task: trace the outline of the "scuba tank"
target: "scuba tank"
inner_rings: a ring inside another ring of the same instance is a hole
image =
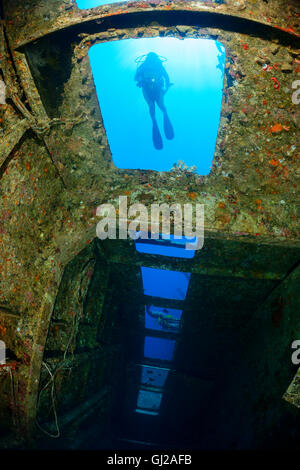
[[[149,61],[147,67],[146,61],[149,54],[144,54],[136,58],[135,61],[137,64],[137,70],[136,74],[140,69],[141,75],[140,79],[136,85],[140,87],[145,86],[150,89],[155,90],[164,88],[164,80],[162,72],[163,67],[162,63],[167,61],[167,58],[158,55],[154,53],[151,53],[156,55],[157,59],[157,63]]]

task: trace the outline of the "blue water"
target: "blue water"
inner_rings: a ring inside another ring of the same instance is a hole
[[[149,38],[145,39],[130,39],[101,43],[90,48],[89,55],[99,102],[114,163],[120,169],[150,169],[160,171],[169,171],[175,162],[182,161],[189,167],[196,166],[198,174],[205,175],[209,173],[213,158],[220,117],[223,84],[225,51],[224,47],[216,41],[207,39]],[[152,124],[147,103],[144,98],[141,88],[137,87],[134,77],[137,69],[136,58],[152,51],[168,59],[163,65],[173,84],[164,96],[165,105],[174,130],[175,136],[173,140],[165,139],[163,127],[163,116],[160,110],[156,108],[156,116],[163,142],[163,150],[158,150],[154,147],[152,139]]]
[[[168,361],[172,360],[175,347],[175,340],[168,339],[155,337],[146,336],[144,346],[144,357],[151,359],[156,359]]]
[[[197,237],[187,239],[183,235],[181,239],[175,239],[174,235],[171,234],[167,236],[163,234],[159,240],[143,239],[139,239],[135,241],[136,250],[139,252],[149,254],[183,258],[193,258],[195,254],[195,250],[189,250],[185,249],[186,243],[193,243],[197,244]]]
[[[97,7],[103,5],[114,3],[120,3],[121,0],[76,0],[76,1],[78,8],[83,9],[85,9]]]
[[[115,3],[119,3],[121,1],[119,0],[76,0],[76,2],[79,8],[81,9],[85,9],[92,8],[107,4]],[[214,0],[216,1],[211,0],[211,3],[217,3],[219,4],[224,3],[224,0]],[[206,3],[210,2],[210,0],[205,0]]]
[[[162,393],[152,391],[144,390],[141,389],[138,394],[137,407],[143,409],[147,409],[153,411],[157,411],[160,407],[161,402],[162,398]]]
[[[190,278],[190,273],[179,272],[179,271],[164,270],[146,267],[141,267],[143,286],[145,295],[163,298],[179,300],[184,300],[186,296]]]
[[[142,366],[141,379],[141,384],[144,386],[148,386],[152,387],[161,388],[160,389],[164,387],[169,373],[168,369],[157,367],[153,367],[144,365]]]

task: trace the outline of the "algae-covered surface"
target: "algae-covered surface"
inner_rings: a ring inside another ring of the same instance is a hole
[[[295,369],[290,360],[290,344],[299,337],[299,306],[297,302],[297,264],[299,257],[299,105],[292,101],[293,85],[300,75],[299,3],[295,1],[274,0],[270,1],[180,2],[132,2],[108,5],[86,11],[77,9],[74,0],[4,1],[0,36],[0,79],[6,83],[6,103],[0,105],[0,337],[11,353],[10,367],[0,372],[2,435],[10,431],[24,438],[34,434],[38,396],[49,375],[43,361],[58,369],[57,376],[58,394],[61,398],[59,412],[69,424],[75,419],[74,431],[79,425],[71,410],[93,397],[90,410],[95,410],[96,395],[101,387],[114,386],[109,400],[103,399],[103,417],[120,398],[116,382],[119,361],[125,361],[122,331],[114,330],[120,319],[119,305],[127,303],[128,313],[141,298],[140,265],[191,272],[192,278],[188,311],[196,332],[202,314],[209,313],[224,344],[244,345],[240,358],[250,358],[235,365],[240,375],[239,386],[226,389],[217,403],[229,409],[234,397],[238,406],[231,416],[224,411],[219,413],[238,424],[240,411],[244,409],[246,445],[240,438],[238,446],[253,445],[285,416],[282,397],[299,409],[299,379]],[[101,114],[88,56],[90,47],[101,42],[141,37],[208,38],[220,41],[226,49],[225,75],[220,125],[211,172],[206,176],[198,175],[177,161],[170,172],[120,170],[114,166]],[[205,204],[205,246],[186,264],[181,260],[137,254],[132,240],[96,241],[97,207],[102,203],[111,203],[117,208],[119,195],[127,196],[128,205],[138,202],[149,208],[152,203]],[[54,418],[47,414],[52,390],[48,389],[40,398],[39,419],[46,421]],[[256,393],[250,397],[247,369]],[[11,394],[9,369],[14,380],[15,397]],[[195,342],[192,357],[201,357]],[[69,363],[63,361],[66,350]]]
[[[284,396],[284,399],[293,405],[299,408],[300,406],[299,393],[300,395],[300,371],[298,371],[291,384],[288,388]]]

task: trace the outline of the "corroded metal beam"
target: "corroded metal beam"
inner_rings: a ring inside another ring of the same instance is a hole
[[[19,319],[20,315],[19,314],[8,309],[3,307],[0,307],[0,317],[7,318]]]
[[[282,280],[292,267],[299,256],[299,242],[291,246],[285,242],[274,244],[270,243],[262,237],[262,241],[257,237],[247,237],[243,240],[239,237],[224,233],[214,234],[206,230],[203,248],[195,252],[195,256],[191,259],[181,258],[163,257],[150,254],[140,253],[135,249],[133,241],[113,240],[103,240],[101,245],[109,262],[114,263],[119,263],[138,267],[142,266],[179,271],[219,278],[228,278]],[[285,253],[284,262],[282,259]]]
[[[108,399],[110,390],[107,386],[99,392],[94,395],[77,406],[66,412],[66,413],[59,417],[59,429],[62,429],[68,426],[73,425],[77,426],[84,421],[103,405],[104,401]],[[52,432],[56,432],[56,426],[54,422],[45,424],[46,429],[48,429]]]
[[[151,13],[159,13],[160,17],[166,13],[170,14],[178,13],[182,15],[188,14],[190,22],[196,13],[198,22],[207,20],[224,24],[224,28],[230,27],[234,29],[238,25],[244,25],[248,22],[254,28],[264,27],[287,33],[292,38],[300,38],[300,28],[295,20],[291,26],[289,22],[292,15],[296,18],[299,13],[296,4],[287,6],[285,0],[278,0],[276,6],[279,10],[282,3],[282,14],[279,18],[273,11],[273,4],[252,4],[243,0],[239,1],[227,0],[225,4],[196,2],[167,1],[161,0],[128,2],[109,4],[81,11],[76,5],[75,0],[66,1],[62,3],[58,0],[49,1],[34,7],[30,1],[18,0],[14,2],[4,0],[4,12],[8,27],[8,33],[11,40],[11,47],[16,49],[36,40],[48,34],[79,25],[85,25],[88,29],[88,24],[92,22],[100,24],[105,20],[113,21],[117,17],[127,16],[131,17],[130,21],[137,21],[137,15],[147,13],[149,19]],[[144,21],[148,21],[145,16]]]
[[[4,135],[0,143],[0,175],[1,173],[1,168],[5,167],[5,163],[11,153],[15,147],[19,142],[25,133],[30,127],[29,121],[25,119],[19,121],[12,127],[8,133]]]

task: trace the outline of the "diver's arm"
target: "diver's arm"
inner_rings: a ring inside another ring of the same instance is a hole
[[[140,75],[141,75],[139,70],[137,70],[135,74],[134,80],[137,81],[139,81],[140,77]]]
[[[141,70],[140,69],[140,68],[136,71],[134,79],[137,83],[137,86],[141,87],[142,77],[143,79],[143,74]]]
[[[164,70],[163,74],[165,81],[165,88],[166,88],[164,92],[165,93],[167,92],[169,88],[174,84],[170,82],[170,79],[168,74],[164,68]]]
[[[166,88],[168,89],[170,86],[170,79],[168,74],[166,70],[164,68],[163,70],[163,75],[165,80]]]

